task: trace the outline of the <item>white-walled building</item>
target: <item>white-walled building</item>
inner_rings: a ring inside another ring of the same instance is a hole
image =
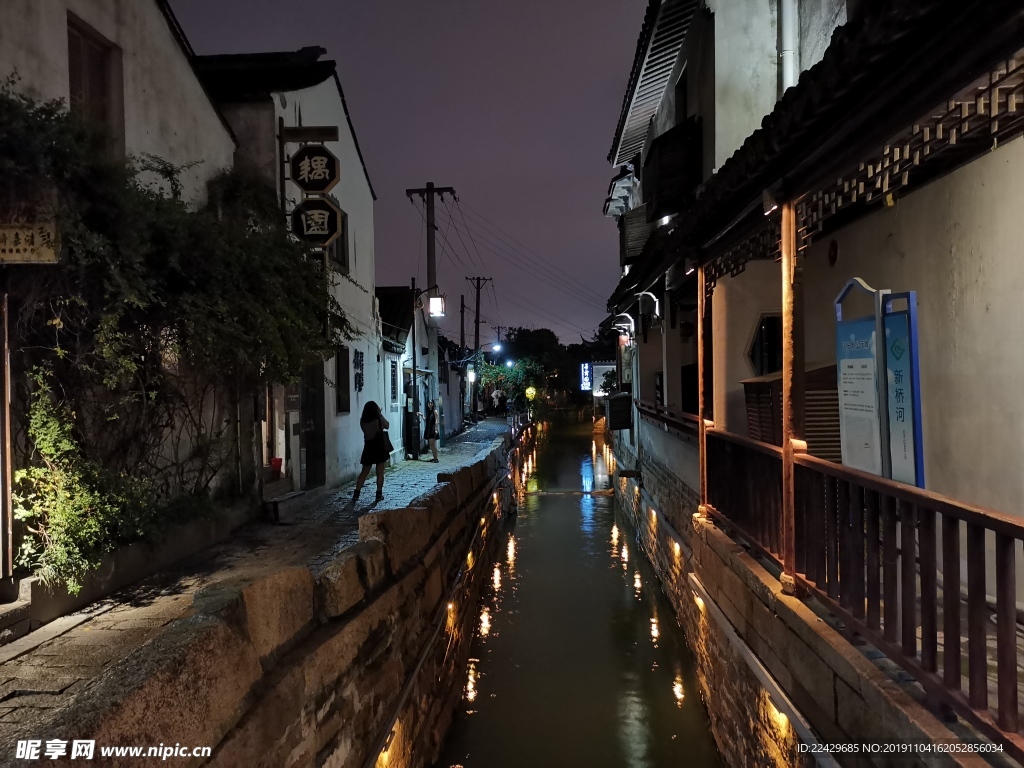
[[[184,200],[200,201],[205,197],[207,180],[233,165],[236,143],[231,130],[193,70],[194,55],[166,0],[4,0],[0,5],[0,78],[16,77],[15,89],[38,101],[61,99],[75,112],[111,135],[114,153],[130,157],[153,155],[177,166],[187,166],[181,176]]]
[[[325,127],[337,129],[338,140],[323,143],[339,160],[340,180],[328,194],[343,213],[343,234],[328,248],[327,259],[334,277],[334,295],[356,335],[322,366],[307,371],[300,386],[274,389],[264,426],[266,460],[282,459],[284,472],[295,490],[341,483],[356,476],[364,440],[358,424],[362,409],[369,400],[386,403],[389,363],[382,344],[375,298],[373,208],[375,198],[344,97],[335,62],[321,59],[325,49],[307,48],[298,51],[197,57],[197,67],[239,139],[238,168],[255,170],[280,189],[287,212],[302,199],[302,191],[285,175],[284,163],[301,145],[285,142],[282,157],[278,139],[280,128]]]

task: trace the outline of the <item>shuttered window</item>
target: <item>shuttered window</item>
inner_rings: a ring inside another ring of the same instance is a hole
[[[350,349],[345,346],[338,346],[335,358],[335,380],[336,410],[337,414],[349,413],[351,409],[351,400]]]
[[[111,47],[104,45],[91,35],[69,23],[68,32],[69,93],[70,108],[73,114],[94,125],[109,130],[111,126],[112,100],[112,86]]]

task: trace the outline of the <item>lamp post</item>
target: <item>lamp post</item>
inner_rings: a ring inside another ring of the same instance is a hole
[[[412,345],[412,373],[413,407],[414,419],[418,419],[419,413],[418,380],[417,337],[416,333],[417,319],[417,312],[419,308],[419,299],[423,294],[427,294],[437,289],[436,284],[423,290],[416,290],[416,280],[412,277],[411,284],[413,299]],[[428,308],[431,317],[444,317],[444,296],[430,296]],[[414,422],[413,437],[413,456],[415,460],[419,460],[420,452],[420,432],[418,422]]]

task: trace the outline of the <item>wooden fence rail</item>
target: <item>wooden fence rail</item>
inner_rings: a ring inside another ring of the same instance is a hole
[[[1019,519],[861,472],[805,454],[795,454],[795,573],[803,588],[814,593],[853,629],[868,638],[919,681],[930,696],[945,703],[1020,760],[1024,757],[1020,710],[1024,673],[1019,665],[1019,618],[1017,584],[1024,581],[1024,523]],[[756,547],[780,564],[782,450],[717,430],[708,430],[706,445],[709,513],[742,531]]]

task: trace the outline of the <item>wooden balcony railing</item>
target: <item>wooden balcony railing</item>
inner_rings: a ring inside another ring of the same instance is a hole
[[[1018,665],[1022,656],[1016,587],[1024,578],[1024,521],[800,453],[795,456],[795,579],[845,621],[847,627],[863,635],[914,676],[932,698],[943,702],[1018,759],[1024,758],[1019,700],[1024,696],[1024,672]],[[781,525],[781,449],[709,428],[706,441],[708,513],[739,529],[755,546],[782,566]]]
[[[677,437],[697,439],[699,421],[698,417],[692,414],[684,413],[648,401],[634,400],[642,420],[660,427],[665,431]]]

